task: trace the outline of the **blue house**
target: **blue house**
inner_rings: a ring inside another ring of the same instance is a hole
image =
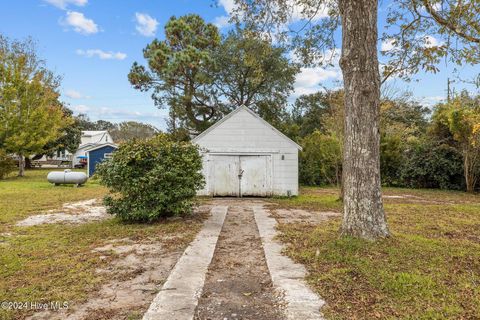
[[[115,144],[109,143],[104,144],[96,145],[86,150],[87,155],[88,159],[87,168],[87,173],[89,177],[93,175],[95,171],[96,165],[101,162],[105,159],[111,158],[113,152],[118,148]]]

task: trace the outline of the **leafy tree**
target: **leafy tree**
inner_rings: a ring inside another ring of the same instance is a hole
[[[198,147],[186,142],[174,142],[166,134],[160,134],[154,138],[147,140],[131,140],[120,145],[119,149],[113,154],[112,158],[101,163],[97,168],[96,174],[100,177],[101,183],[108,187],[112,193],[104,199],[108,212],[116,215],[124,221],[145,221],[150,222],[166,216],[186,214],[191,211],[192,206],[196,193],[204,184],[204,179],[201,173],[202,162]]]
[[[215,61],[215,67],[211,75],[213,79],[219,96],[218,100],[226,104],[227,109],[231,110],[239,106],[244,105],[251,108],[268,121],[275,124],[280,123],[286,112],[285,108],[288,96],[292,92],[296,74],[299,70],[298,66],[290,61],[286,56],[285,48],[272,45],[270,41],[256,37],[250,31],[237,28],[236,30],[229,32],[215,51],[214,57]]]
[[[380,162],[382,177],[382,184],[390,186],[399,186],[403,185],[401,169],[405,162],[406,150],[414,140],[425,136],[428,124],[427,117],[429,110],[415,102],[410,101],[407,97],[402,97],[394,100],[390,99],[381,101],[380,120],[380,131],[381,135],[380,154]]]
[[[185,127],[195,132],[201,132],[222,116],[222,110],[218,110],[218,104],[213,100],[216,96],[213,81],[209,74],[214,66],[213,53],[220,43],[220,36],[217,29],[213,24],[207,23],[198,15],[192,14],[177,18],[172,16],[165,26],[165,40],[161,41],[155,39],[143,51],[149,69],[134,62],[128,77],[134,88],[143,91],[153,90],[152,98],[157,106],[161,108],[167,104],[174,112],[175,118]]]
[[[391,28],[386,29],[382,36],[382,40],[388,42],[390,49],[383,52],[390,59],[383,69],[384,79],[395,75],[408,80],[421,69],[433,72],[439,72],[438,64],[442,59],[458,65],[477,65],[480,61],[480,54],[478,47],[480,40],[480,2],[476,0],[472,1],[430,0],[398,0],[393,7],[389,5],[387,23]]]
[[[114,130],[116,129],[117,125],[111,122],[105,120],[101,120],[93,121],[85,114],[80,114],[76,116],[75,117],[75,121],[76,125],[80,128],[81,131],[101,131],[105,130],[109,131]]]
[[[248,25],[264,31],[275,31],[277,39],[289,41],[305,63],[313,63],[319,60],[325,60],[325,49],[335,49],[334,32],[341,24],[342,30],[342,46],[340,64],[343,75],[345,100],[344,104],[345,116],[343,157],[343,181],[344,218],[341,231],[343,235],[373,239],[389,236],[381,195],[380,170],[380,145],[379,126],[380,80],[377,47],[378,34],[377,27],[377,15],[378,5],[376,1],[367,0],[349,1],[281,1],[261,0],[255,1],[237,0],[240,10],[238,14]],[[289,33],[292,29],[286,27],[291,23],[293,15],[300,15],[304,21],[299,30]],[[328,17],[319,20],[315,18],[319,12],[328,13]]]
[[[449,103],[439,105],[435,111],[433,120],[448,128],[458,149],[461,153],[463,158],[463,164],[465,180],[467,192],[473,192],[475,188],[479,175],[480,159],[480,97],[472,98],[465,92],[456,97]]]
[[[187,142],[185,141],[190,141],[190,134],[187,128],[184,127],[178,124],[176,115],[174,110],[170,109],[169,112],[169,118],[167,118],[167,130],[169,134],[174,141],[182,141]]]
[[[322,92],[315,93],[301,96],[296,99],[292,109],[292,120],[298,125],[300,138],[311,134],[316,130],[322,131],[326,130],[324,122],[328,114],[332,111],[332,107],[329,102],[328,95]]]
[[[80,114],[76,116],[75,117],[75,121],[78,125],[81,131],[96,130],[97,127],[95,122],[92,122],[89,117],[85,114]]]
[[[382,184],[389,186],[402,186],[401,175],[401,169],[404,163],[404,159],[405,143],[401,138],[399,134],[392,135],[388,135],[382,134],[381,138],[380,151],[380,162],[382,178]]]
[[[465,188],[463,173],[463,162],[461,153],[454,147],[436,140],[426,137],[418,140],[413,139],[409,140],[403,151],[402,164],[398,169],[402,186],[417,188],[430,188],[453,189],[460,190]]]
[[[339,184],[341,179],[341,141],[337,138],[333,136],[324,134],[318,131],[314,131],[314,132],[300,140],[303,149],[300,153],[299,170],[299,178],[302,183],[308,185],[318,185]]]
[[[0,149],[0,179],[4,179],[7,176],[12,172],[13,172],[17,169],[15,161],[7,154],[4,150]]]
[[[282,0],[236,0],[237,8],[235,14],[237,21],[257,29],[259,34],[269,33],[278,40],[289,44],[306,64],[312,64],[330,62],[333,55],[327,53],[336,50],[335,33],[341,26],[342,36],[340,65],[343,74],[345,95],[345,128],[343,173],[344,193],[344,219],[342,225],[342,234],[370,239],[389,236],[382,202],[380,176],[380,142],[379,125],[380,83],[395,74],[407,78],[421,68],[427,71],[436,71],[435,64],[448,53],[455,63],[478,63],[479,5],[477,1],[462,1],[454,2],[447,0],[401,0],[399,5],[389,5],[391,12],[386,22],[388,26],[393,26],[382,38],[404,38],[405,42],[395,41],[391,44],[395,49],[383,70],[383,81],[380,77],[377,49],[378,34],[377,25],[378,1],[366,0],[347,1],[311,0],[286,1]],[[448,39],[447,46],[437,45],[423,41],[425,50],[419,50],[420,36],[424,39],[429,39],[426,34],[432,35],[441,34]],[[422,6],[427,13],[422,15]]]
[[[145,139],[150,138],[156,135],[159,131],[152,125],[134,121],[126,121],[115,125],[113,130],[110,131],[113,140],[118,143],[134,139]]]
[[[25,156],[41,152],[45,145],[59,138],[64,127],[71,124],[71,119],[64,117],[62,105],[58,100],[59,95],[57,91],[59,84],[59,78],[53,75],[45,66],[44,62],[37,57],[34,44],[30,39],[24,42],[10,41],[0,36],[0,144],[7,152],[16,154],[19,158],[19,176],[24,176]]]
[[[108,131],[113,130],[117,127],[116,126],[114,123],[104,120],[100,119],[95,122],[95,130],[106,130]]]
[[[286,109],[288,96],[292,92],[296,74],[299,70],[297,65],[289,61],[284,48],[272,45],[270,41],[252,36],[251,31],[236,29],[221,39],[217,27],[206,23],[197,15],[188,15],[178,18],[171,18],[165,28],[165,41],[155,40],[144,49],[144,56],[148,63],[148,69],[135,62],[129,74],[129,80],[135,88],[144,91],[153,91],[153,98],[157,106],[170,108],[169,130],[178,132],[183,138],[185,129],[195,134],[204,130],[228,112],[242,104],[251,107],[265,119],[278,127],[289,117]]]
[[[43,148],[42,154],[46,154],[50,155],[59,150],[66,150],[72,154],[76,152],[81,142],[81,130],[80,123],[76,117],[73,117],[73,112],[69,109],[65,107],[62,108],[63,114],[63,118],[66,122],[70,123],[70,125],[63,127],[60,133],[60,137],[54,141],[47,143]]]

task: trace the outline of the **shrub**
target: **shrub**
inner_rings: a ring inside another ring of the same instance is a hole
[[[16,161],[11,158],[5,151],[0,149],[0,179],[4,179],[6,176],[12,172],[17,170],[16,165]]]
[[[404,186],[416,188],[435,188],[461,190],[465,188],[463,173],[463,163],[461,154],[454,148],[446,144],[439,143],[434,141],[420,141],[419,143],[410,145],[405,152],[405,161],[401,169],[401,179]]]
[[[405,155],[404,157],[405,147],[404,142],[399,135],[384,135],[381,137],[380,152],[380,158],[381,174],[382,184],[386,186],[402,186],[403,181],[401,181],[401,169],[405,161]]]
[[[308,185],[319,185],[336,184],[340,182],[342,157],[341,156],[341,145],[339,140],[335,137],[323,134],[318,131],[314,131],[312,134],[308,135],[301,140],[301,144],[303,149],[300,154],[299,173],[300,183]]]
[[[135,140],[122,144],[112,157],[99,165],[96,173],[100,178],[101,183],[108,187],[113,194],[105,197],[104,202],[109,213],[114,214],[124,221],[153,221],[165,216],[179,215],[191,212],[197,190],[204,186],[204,179],[201,173],[202,163],[198,147],[186,142],[175,142],[166,135],[162,134],[148,140]]]

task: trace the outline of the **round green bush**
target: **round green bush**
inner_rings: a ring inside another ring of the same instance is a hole
[[[11,158],[4,150],[0,149],[0,179],[4,179],[7,176],[12,172],[16,170],[17,170],[16,163],[16,161]]]
[[[150,222],[163,217],[185,214],[191,212],[197,190],[204,186],[204,178],[201,172],[202,162],[198,147],[188,142],[175,142],[163,133],[149,140],[135,140],[122,144],[111,158],[101,163],[97,168],[96,173],[99,177],[101,183],[109,188],[111,195],[104,197],[104,202],[107,207],[107,212],[114,214],[122,220],[134,222]]]

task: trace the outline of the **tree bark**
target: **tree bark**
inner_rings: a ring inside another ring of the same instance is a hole
[[[469,193],[473,193],[475,188],[474,183],[474,179],[472,170],[472,166],[470,162],[470,158],[468,150],[464,150],[463,154],[464,158],[464,173],[466,185],[466,191]]]
[[[19,156],[19,171],[18,176],[20,177],[24,177],[25,175],[25,157],[21,154],[17,156]]]
[[[341,230],[342,235],[358,237],[372,240],[389,236],[381,195],[380,162],[379,106],[380,96],[380,78],[377,51],[377,16],[378,2],[374,0],[339,0],[342,20],[342,54],[340,62],[344,80],[345,102],[343,176],[344,198],[344,215]]]
[[[31,159],[29,157],[25,157],[25,167],[26,169],[30,169],[32,168]]]

